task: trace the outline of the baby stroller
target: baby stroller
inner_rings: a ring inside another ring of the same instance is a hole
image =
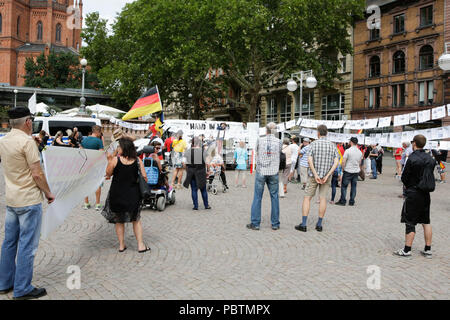
[[[143,201],[144,208],[150,207],[151,209],[160,211],[164,211],[166,204],[174,204],[176,200],[175,197],[175,190],[173,189],[169,191],[164,184],[164,179],[166,179],[169,173],[168,169],[168,165],[165,161],[161,161],[162,166],[162,170],[160,173],[157,165],[151,157],[146,157],[154,151],[153,146],[145,146],[142,151],[144,154],[143,164],[146,172],[149,186],[151,190],[151,194],[146,198]]]
[[[212,168],[212,173],[207,179],[207,191],[210,192],[215,195],[217,194],[220,187],[221,185],[223,193],[226,193],[227,191],[226,185],[223,182],[221,176],[221,166],[217,166]]]

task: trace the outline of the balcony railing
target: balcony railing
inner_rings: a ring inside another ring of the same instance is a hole
[[[53,9],[56,10],[66,12],[67,10],[67,6],[64,4],[62,4],[54,2],[51,4],[53,5]]]
[[[48,1],[44,0],[30,0],[30,7],[35,8],[46,8],[48,5]]]

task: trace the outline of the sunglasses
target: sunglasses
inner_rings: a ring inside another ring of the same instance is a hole
[[[33,116],[29,116],[31,117],[27,118],[27,121],[29,119],[33,122],[34,121],[34,117]]]

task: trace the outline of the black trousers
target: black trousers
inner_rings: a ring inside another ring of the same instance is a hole
[[[376,166],[377,170],[381,175],[382,173],[382,156],[380,159],[376,159]]]
[[[226,176],[224,172],[225,171],[221,171],[220,176],[224,185],[226,186],[227,184],[226,180]],[[212,175],[207,179],[209,179],[209,183],[211,184],[214,178],[214,175]]]

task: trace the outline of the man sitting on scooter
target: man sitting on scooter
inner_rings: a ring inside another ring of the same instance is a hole
[[[161,161],[160,160],[158,154],[160,151],[162,147],[162,145],[159,139],[155,139],[155,140],[151,142],[151,146],[155,147],[154,148],[154,152],[149,155],[145,154],[145,158],[150,157],[156,162],[159,170],[159,173],[158,184],[153,186],[154,185],[150,186],[152,189],[156,189],[160,188],[164,185],[168,191],[169,193],[172,189],[169,184],[168,181],[167,175],[165,175],[162,169]]]

